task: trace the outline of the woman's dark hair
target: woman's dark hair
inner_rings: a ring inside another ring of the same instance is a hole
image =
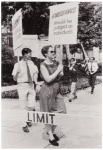
[[[27,48],[23,48],[22,50],[22,54],[24,57],[24,54],[27,54],[32,52],[31,49]]]
[[[95,57],[90,57],[94,60],[95,60]]]
[[[71,58],[70,61],[71,63],[71,61],[75,61],[75,58]]]
[[[42,55],[45,57],[46,57],[45,53],[46,55],[50,47],[52,48],[52,46],[50,45],[46,46],[44,46],[41,50]]]

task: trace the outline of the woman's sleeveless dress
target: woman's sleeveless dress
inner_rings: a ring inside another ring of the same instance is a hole
[[[42,86],[41,87],[39,98],[40,98],[40,111],[45,112],[53,112],[66,113],[66,109],[65,104],[63,98],[58,95],[60,95],[59,92],[59,87],[58,76],[55,80],[49,83],[47,83],[44,79],[44,82]],[[50,75],[54,73],[57,70],[58,64],[57,62],[53,64],[47,64],[44,62],[42,62],[42,66],[43,64],[47,69]]]

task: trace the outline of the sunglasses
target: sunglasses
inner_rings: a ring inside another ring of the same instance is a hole
[[[56,51],[48,51],[52,54],[53,52],[55,55]]]

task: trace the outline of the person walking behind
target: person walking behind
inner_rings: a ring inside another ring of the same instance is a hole
[[[76,64],[76,59],[75,58],[71,58],[70,61],[69,69],[69,73],[71,85],[71,90],[69,98],[69,102],[72,102],[73,99],[77,99],[76,90],[76,86],[78,71],[78,66]]]
[[[89,60],[89,62],[87,64],[89,72],[89,83],[91,87],[91,94],[95,93],[94,92],[95,85],[96,77],[96,73],[98,69],[98,65],[96,61],[95,63],[95,57],[91,57]]]
[[[35,111],[35,104],[36,91],[37,91],[38,92],[40,88],[38,84],[37,83],[38,73],[38,69],[36,65],[34,65],[34,64],[31,60],[31,49],[27,48],[24,48],[22,51],[22,55],[23,57],[21,61],[17,62],[14,66],[13,73],[12,71],[13,78],[16,82],[17,80],[18,86],[18,93],[19,97],[20,107],[22,110],[33,111]],[[25,123],[27,122],[23,123],[23,128],[22,128],[24,132],[29,132],[28,126],[32,126],[31,122],[29,122]],[[34,84],[33,83],[37,84],[36,85],[36,90],[35,92],[34,88]]]
[[[44,81],[43,85],[41,86],[40,95],[40,110],[41,112],[60,113],[66,113],[66,109],[64,101],[60,99],[60,102],[58,102],[57,97],[59,93],[59,82],[60,76],[61,76],[64,74],[62,73],[63,69],[63,65],[58,63],[57,61],[54,61],[55,55],[55,51],[54,51],[52,46],[51,45],[43,47],[41,51],[44,57],[46,57],[46,60],[41,63],[40,67],[41,75]],[[56,125],[52,125],[46,124],[45,127],[46,132],[49,136],[49,141],[52,145],[57,146],[60,144],[57,142],[59,139],[59,137],[55,134],[55,130],[57,126]],[[61,111],[60,109],[61,107]]]

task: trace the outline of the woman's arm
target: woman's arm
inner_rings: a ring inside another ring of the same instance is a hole
[[[52,82],[57,76],[59,73],[63,68],[63,66],[61,65],[59,65],[56,71],[51,75],[49,75],[49,73],[47,69],[44,65],[41,65],[40,68],[41,73],[45,81],[48,83]]]
[[[33,77],[34,81],[34,83],[36,86],[36,91],[38,94],[41,88],[40,85],[39,85],[37,80],[38,78],[38,72],[36,72]]]

